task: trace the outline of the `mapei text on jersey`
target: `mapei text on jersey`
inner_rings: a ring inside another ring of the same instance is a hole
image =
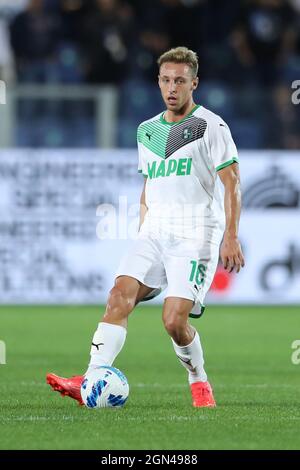
[[[177,160],[176,159],[162,160],[159,164],[156,160],[148,164],[148,176],[151,180],[153,178],[164,177],[174,175],[181,176],[186,175],[190,175],[191,171],[192,162],[192,158],[181,158]]]

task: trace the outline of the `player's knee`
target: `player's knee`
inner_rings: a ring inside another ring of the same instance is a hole
[[[182,331],[184,328],[181,317],[175,313],[169,315],[165,315],[163,319],[164,325],[165,328],[169,335],[176,341],[175,337],[176,338],[180,336]]]
[[[135,298],[129,294],[119,286],[114,286],[110,291],[108,300],[105,314],[104,319],[110,316],[117,316],[120,318],[126,318],[130,313],[133,309],[135,305]]]

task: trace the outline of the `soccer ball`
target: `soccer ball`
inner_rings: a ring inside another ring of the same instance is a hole
[[[113,367],[105,366],[101,366],[96,368],[87,374],[81,386],[81,396],[84,403],[88,408],[122,407],[127,400],[129,393],[129,384],[124,374],[119,370]]]

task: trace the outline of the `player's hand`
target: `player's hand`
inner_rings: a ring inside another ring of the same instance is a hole
[[[225,270],[230,273],[235,269],[238,274],[242,266],[243,268],[245,263],[240,243],[237,237],[230,236],[225,234],[221,247],[220,253],[222,262]]]

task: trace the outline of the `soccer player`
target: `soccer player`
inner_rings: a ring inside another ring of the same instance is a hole
[[[122,259],[116,275],[115,283],[109,294],[105,313],[93,337],[88,371],[102,365],[111,366],[123,347],[126,337],[128,316],[139,302],[151,298],[167,287],[163,308],[163,324],[171,338],[175,353],[182,365],[187,371],[194,407],[215,407],[215,399],[204,368],[204,360],[199,334],[189,322],[189,316],[200,317],[204,309],[204,298],[210,286],[217,266],[221,241],[221,259],[226,270],[238,272],[244,265],[244,258],[238,238],[238,231],[241,203],[237,150],[227,124],[217,115],[193,101],[193,92],[198,86],[198,62],[196,53],[184,47],[177,47],[164,53],[158,60],[159,70],[158,84],[167,110],[141,124],[137,133],[139,161],[139,170],[145,177],[143,190],[141,195],[140,226],[138,237],[129,253]],[[84,376],[64,378],[48,373],[47,381],[54,389],[81,402],[80,387]]]

